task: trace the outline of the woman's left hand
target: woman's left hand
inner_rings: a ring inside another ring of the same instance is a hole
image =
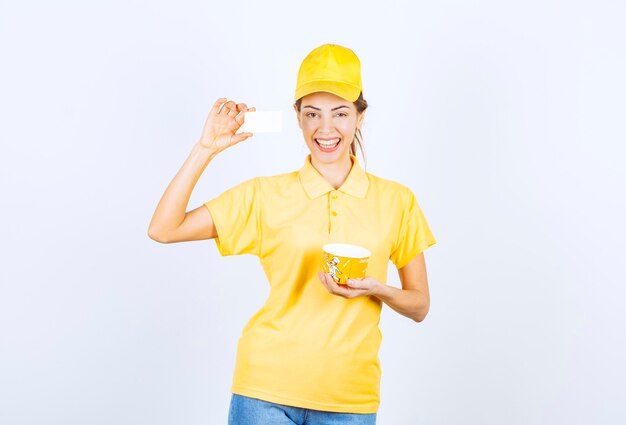
[[[365,277],[361,279],[347,279],[347,285],[337,284],[329,273],[318,272],[318,277],[322,283],[331,294],[337,295],[346,298],[354,298],[360,296],[376,295],[378,293],[378,289],[382,283],[371,277]]]

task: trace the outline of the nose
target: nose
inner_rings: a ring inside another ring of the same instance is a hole
[[[332,116],[327,115],[323,115],[320,121],[320,126],[319,128],[320,132],[330,132],[333,130],[334,126],[332,118]]]

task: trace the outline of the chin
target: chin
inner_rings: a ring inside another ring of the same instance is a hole
[[[349,157],[349,153],[346,151],[341,152],[325,153],[315,152],[315,151],[311,153],[311,156],[315,158],[317,162],[327,164],[338,163],[342,163],[345,161],[350,161]]]

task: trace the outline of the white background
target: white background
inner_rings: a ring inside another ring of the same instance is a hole
[[[431,298],[431,313],[419,325],[384,306],[381,322],[382,401],[378,415],[379,425],[462,424],[623,424],[626,413],[623,397],[625,344],[624,289],[626,93],[625,4],[620,1],[327,2],[73,1],[0,2],[0,249],[0,424],[25,424],[226,424],[236,343],[244,324],[264,302],[269,287],[255,256],[220,257],[213,241],[162,245],[148,239],[147,228],[157,202],[197,140],[211,104],[222,95],[264,110],[283,110],[284,132],[257,136],[224,152],[209,165],[192,194],[190,210],[247,178],[297,170],[308,153],[292,109],[297,69],[305,55],[323,42],[351,47],[361,59],[365,97],[371,105],[363,129],[369,172],[405,184],[413,190],[439,243],[426,252]],[[390,284],[399,285],[395,269],[390,263]]]

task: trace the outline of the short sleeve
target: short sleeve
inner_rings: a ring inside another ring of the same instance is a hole
[[[401,214],[399,232],[393,250],[390,255],[390,260],[400,269],[425,250],[436,243],[436,241],[433,235],[422,211],[412,191],[407,189],[408,195],[404,203]]]
[[[259,255],[260,249],[261,233],[259,191],[258,178],[253,178],[237,185],[227,190],[218,196],[204,204],[211,214],[218,236],[215,237],[215,242],[219,252],[223,256],[245,254]]]

